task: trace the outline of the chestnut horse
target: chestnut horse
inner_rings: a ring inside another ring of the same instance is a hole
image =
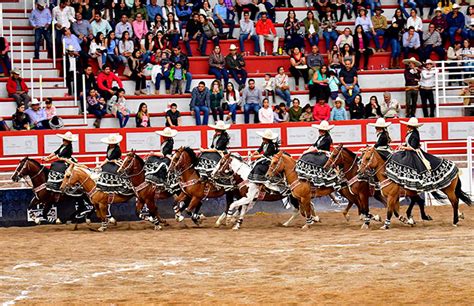
[[[385,223],[380,229],[388,229],[390,225],[392,214],[398,213],[400,205],[399,198],[401,191],[405,192],[409,196],[417,196],[417,192],[406,189],[392,181],[387,176],[385,170],[386,163],[379,154],[373,147],[371,147],[366,149],[361,159],[361,163],[359,169],[359,173],[367,173],[367,170],[373,170],[374,174],[369,174],[374,177],[379,181],[382,195],[386,198],[387,206],[387,217]],[[461,181],[457,175],[446,188],[441,189],[442,192],[446,194],[453,208],[453,226],[456,226],[459,221],[459,212],[458,208],[459,204],[459,200],[461,200],[470,206],[472,202],[469,196],[461,189]]]
[[[98,231],[106,231],[108,223],[107,221],[108,207],[110,204],[123,203],[131,199],[134,196],[124,196],[119,194],[107,193],[101,191],[97,189],[96,182],[91,178],[91,174],[88,169],[72,163],[66,171],[65,176],[60,188],[63,190],[68,187],[78,185],[82,188],[89,198],[89,199],[94,206],[98,217],[102,223]]]

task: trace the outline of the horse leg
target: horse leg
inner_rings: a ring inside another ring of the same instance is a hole
[[[287,221],[282,224],[282,226],[287,227],[291,224],[294,219],[299,215],[299,207],[300,207],[298,199],[292,195],[290,197],[290,202],[293,206],[293,211],[291,216]]]
[[[444,189],[443,188],[443,192],[448,196],[448,198],[452,205],[453,209],[453,226],[456,227],[459,221],[459,199],[455,193],[454,188],[453,188],[450,190],[451,185]]]
[[[416,222],[414,221],[412,213],[412,210],[415,204],[417,204],[418,200],[419,199],[415,196],[411,196],[410,199],[410,203],[407,209],[406,214],[408,221],[406,222],[410,225],[414,226]]]
[[[191,216],[192,221],[197,225],[199,226],[201,222],[200,221],[200,217],[198,214],[199,209],[202,204],[201,202],[201,198],[196,197],[192,197],[188,207],[185,210],[188,215]],[[184,221],[184,216],[181,215],[182,219],[178,220],[180,223],[183,219]],[[194,210],[194,214],[193,212]]]
[[[398,202],[399,201],[398,194],[397,192],[396,196],[391,195],[387,196],[387,214],[386,219],[383,226],[380,228],[386,230],[390,228],[392,215],[396,212],[397,201]]]
[[[98,211],[99,217],[101,221],[101,225],[98,230],[99,232],[103,232],[107,230],[108,224],[107,219],[108,221],[109,205],[106,203],[99,203],[97,212]]]
[[[252,202],[256,197],[259,191],[259,187],[255,184],[251,183],[249,186],[246,196],[236,201],[231,204],[227,213],[226,224],[229,224],[231,216],[234,214],[234,210],[239,207],[246,205],[250,205]]]
[[[233,204],[234,197],[234,193],[232,192],[227,192],[226,195],[226,207],[223,213],[220,215],[215,224],[216,229],[217,228],[221,226],[223,221],[224,221],[229,211],[230,205],[232,202]]]
[[[175,204],[173,208],[175,212],[175,217],[176,221],[181,222],[184,220],[184,215],[183,217],[182,213],[188,206],[190,202],[190,201],[187,196],[184,192],[182,192],[176,197],[175,202]]]

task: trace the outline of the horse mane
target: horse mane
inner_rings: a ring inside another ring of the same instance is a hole
[[[348,149],[344,147],[343,146],[343,151],[344,151],[352,157],[350,158],[354,158],[353,159],[357,157],[357,155],[355,153]]]
[[[34,164],[39,168],[41,169],[44,166],[41,163],[34,159],[32,159],[28,157],[26,157],[27,161],[31,161]],[[49,173],[49,168],[45,166],[44,167],[43,172],[44,172],[47,177]]]
[[[139,162],[140,166],[143,168],[145,164],[145,162],[138,154],[134,154],[136,158]]]
[[[292,157],[291,154],[287,153],[289,152],[283,151],[282,154],[288,156],[288,157]]]
[[[183,147],[183,149],[189,156],[191,160],[192,165],[195,166],[197,165],[199,160],[198,159],[194,151],[194,150],[189,147],[185,146],[187,147]]]

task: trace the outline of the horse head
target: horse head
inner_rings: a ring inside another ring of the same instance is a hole
[[[27,164],[29,159],[28,157],[24,157],[20,162],[11,178],[12,181],[17,182],[22,178],[27,175],[28,168],[28,164]]]
[[[175,153],[172,158],[171,161],[169,168],[169,172],[174,171],[177,169],[177,165],[181,157],[183,150],[184,152],[184,147],[180,147]]]
[[[135,152],[135,150],[131,150],[126,156],[122,164],[117,171],[118,174],[123,175],[121,174],[126,174],[128,175],[132,173],[138,172],[141,170],[140,165],[140,159],[141,159]]]
[[[213,171],[211,176],[228,175],[231,171],[232,173],[232,170],[230,166],[232,160],[231,153],[226,153],[228,154],[224,154],[217,166]]]
[[[284,170],[283,155],[283,151],[280,151],[272,157],[270,165],[266,174],[267,179],[268,178],[271,178],[280,173]]]
[[[334,148],[329,157],[327,161],[323,167],[325,170],[329,170],[331,168],[339,166],[342,160],[341,156],[343,151],[343,144],[339,144],[336,148]]]
[[[28,176],[33,180],[36,177],[45,170],[45,167],[43,166],[38,162],[28,157],[24,157],[20,162],[11,178],[13,182],[17,182],[22,178]]]
[[[360,173],[364,173],[370,170],[376,169],[379,165],[380,160],[382,159],[378,158],[378,154],[375,149],[374,147],[367,147],[363,152],[363,153],[359,167],[359,171]]]

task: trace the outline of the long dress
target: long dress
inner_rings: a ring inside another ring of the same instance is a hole
[[[160,147],[160,151],[163,155],[163,157],[153,155],[147,158],[145,165],[145,179],[150,182],[160,187],[170,187],[168,183],[171,176],[172,175],[168,176],[168,169],[171,161],[169,157],[173,152],[174,142],[173,138],[168,138],[162,142]]]
[[[384,129],[384,130],[378,133],[377,134],[377,140],[374,146],[374,147],[384,160],[387,160],[390,155],[392,154],[392,150],[389,145],[390,141],[390,137],[387,130]]]
[[[117,173],[120,166],[116,161],[121,160],[122,153],[119,145],[116,144],[107,148],[106,157],[106,162],[101,168],[101,172],[98,179],[97,183],[97,187],[100,191],[108,193],[118,193],[124,195],[129,195],[133,194],[132,186],[129,180],[125,177]]]
[[[458,173],[458,169],[453,162],[448,160],[439,158],[425,152],[420,149],[420,136],[418,130],[415,129],[407,133],[405,145],[415,150],[404,150],[393,153],[391,158],[386,166],[386,171],[388,178],[407,189],[419,192],[429,192],[442,189],[448,186]],[[423,162],[421,156],[425,159]]]
[[[195,169],[199,172],[202,177],[208,177],[215,168],[219,162],[222,157],[221,153],[217,152],[203,152],[199,157],[199,162]],[[212,142],[210,148],[222,152],[226,152],[230,141],[230,135],[224,131],[219,134],[214,134]]]
[[[55,160],[51,165],[46,186],[47,190],[53,191],[54,192],[61,193],[60,187],[64,178],[65,173],[69,165],[65,161],[61,160]],[[72,156],[73,152],[73,147],[71,143],[66,145],[62,144],[54,153],[58,158],[69,159],[74,160]]]
[[[248,177],[248,180],[254,183],[264,183],[268,181],[266,174],[269,168],[271,161],[272,157],[279,152],[279,148],[277,143],[271,141],[266,143],[262,143],[257,152],[263,155],[262,157],[257,160],[254,164],[250,173]]]
[[[324,165],[326,164],[332,143],[332,139],[328,132],[325,134],[320,136],[314,144],[313,146],[319,150],[315,152],[309,152],[301,156],[296,165],[296,171],[300,179],[304,179],[310,181],[314,187],[332,187],[336,189],[340,188],[340,185],[337,173],[333,168],[327,169],[329,170],[324,169]]]

